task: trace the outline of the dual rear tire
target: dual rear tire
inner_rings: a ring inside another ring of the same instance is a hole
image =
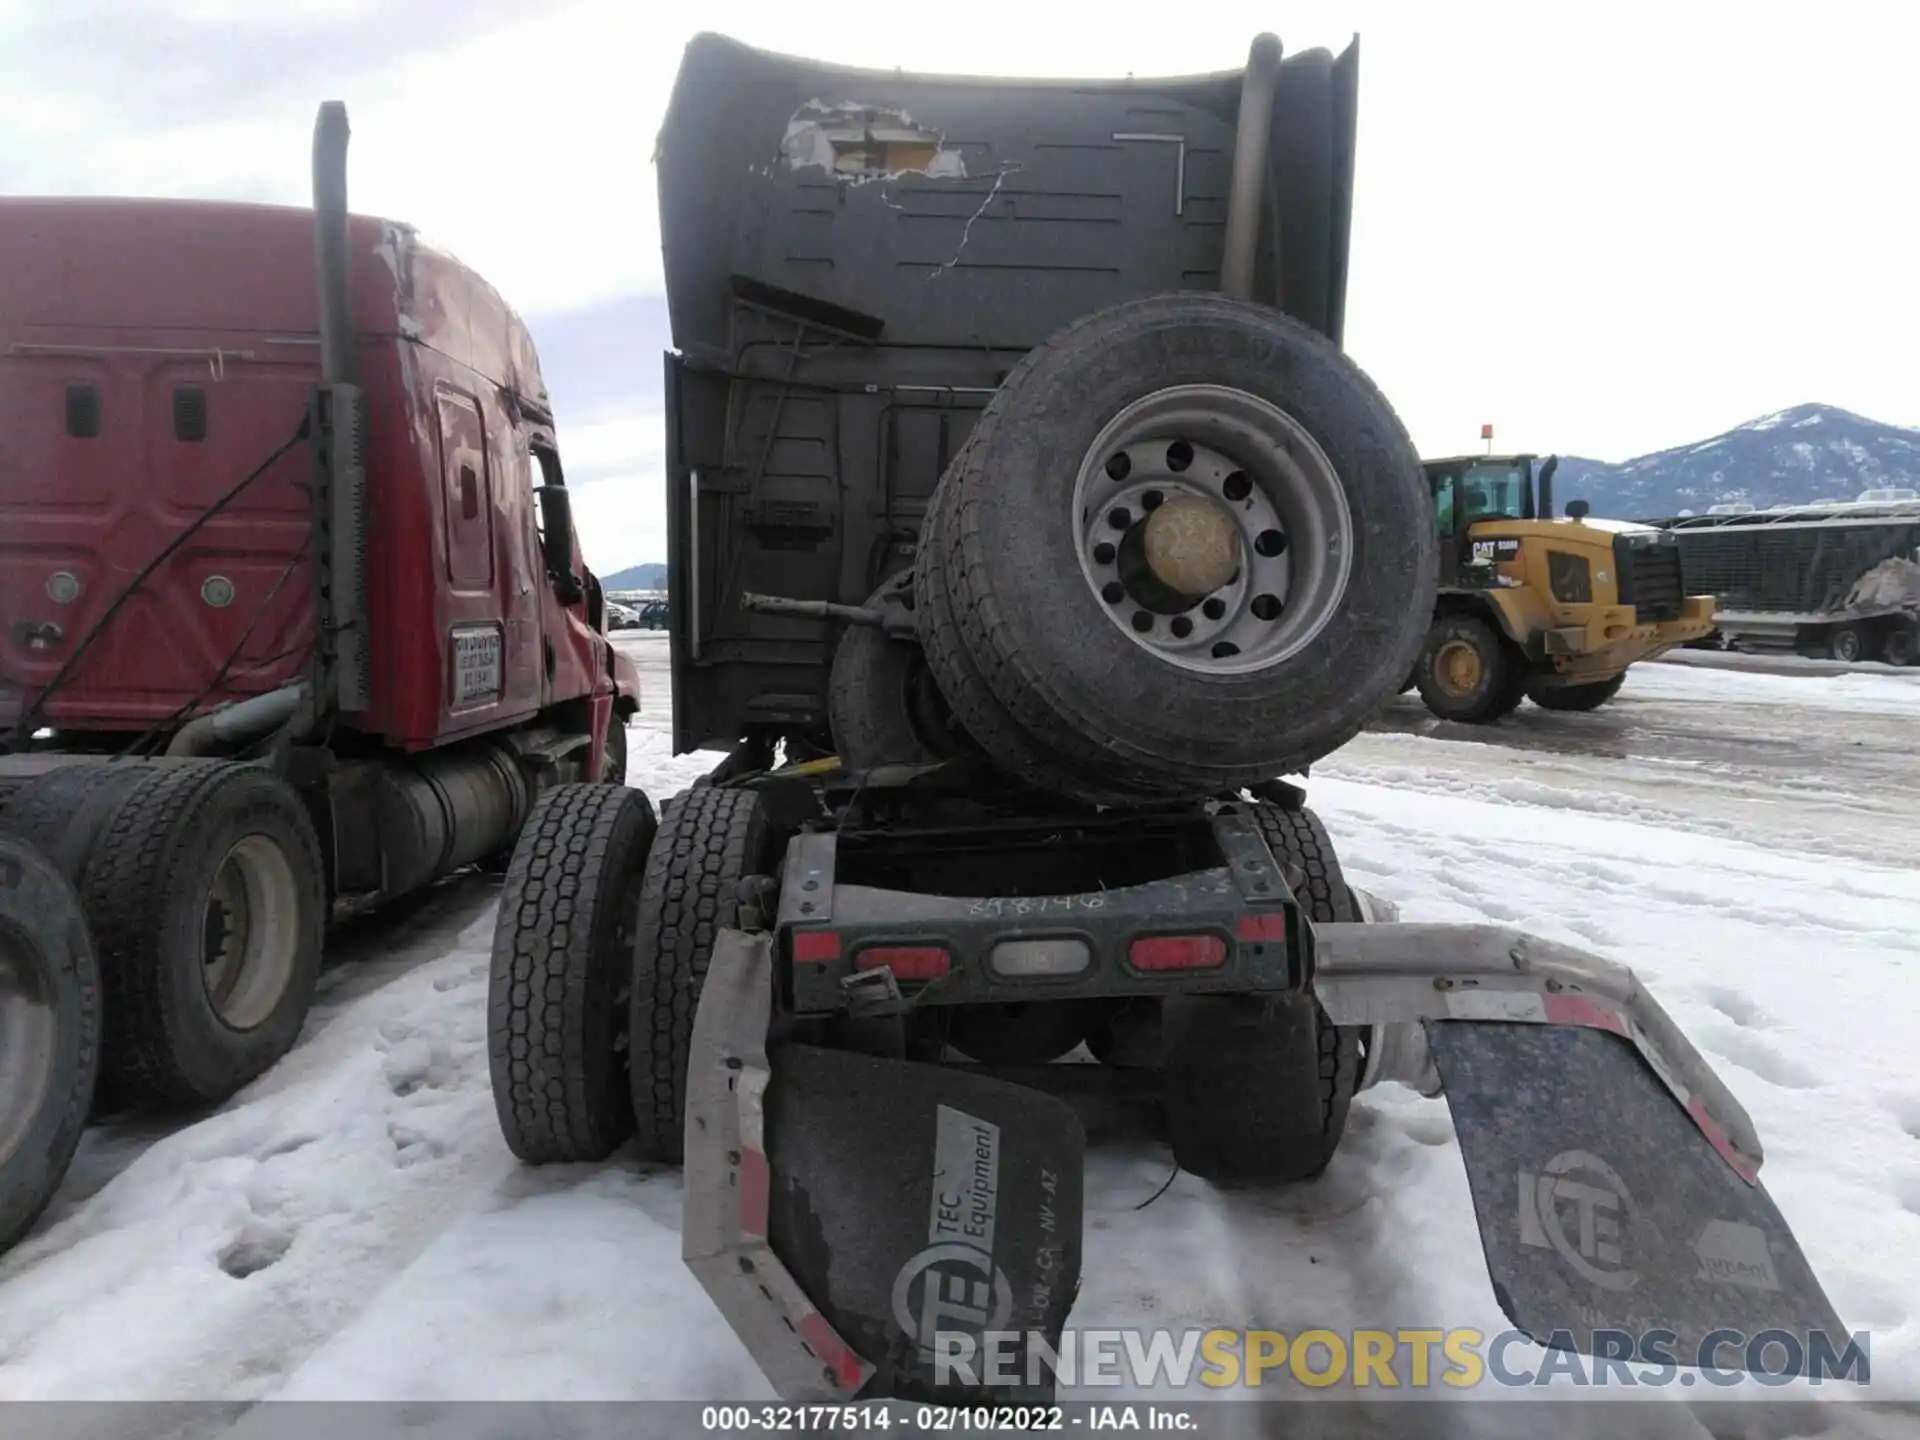
[[[318,839],[300,798],[286,783],[259,767],[213,761],[144,764],[78,763],[55,769],[15,789],[0,817],[0,1252],[26,1234],[58,1186],[90,1115],[133,1109],[201,1109],[227,1099],[279,1060],[299,1038],[317,983],[326,914]]]
[[[106,1011],[97,1112],[152,1108],[198,1108],[224,1101],[283,1057],[299,1037],[318,982],[326,921],[324,873],[318,837],[304,803],[288,783],[262,767],[216,760],[73,764],[40,776],[17,792],[0,818],[0,829],[38,846],[79,894],[98,955]]]
[[[568,784],[543,792],[516,847],[500,903],[490,978],[489,1051],[496,1112],[510,1151],[529,1165],[603,1160],[631,1138],[646,1161],[675,1164],[682,1158],[688,1058],[695,1010],[718,931],[738,922],[740,881],[771,866],[778,841],[755,792],[702,785],[666,802],[658,818],[642,792],[622,786]]]
[[[656,828],[644,795],[616,787],[571,785],[543,794],[515,853],[497,923],[491,985],[489,1034],[494,1096],[503,1134],[512,1153],[530,1165],[600,1161],[633,1137],[642,1160],[675,1165],[683,1159],[688,1058],[695,1013],[718,931],[738,922],[740,882],[777,865],[779,839],[754,791],[711,786],[693,789],[667,803]],[[1309,993],[1271,997],[1171,997],[1163,1013],[1166,1054],[1164,1101],[1174,1150],[1184,1168],[1222,1183],[1275,1183],[1308,1179],[1323,1172],[1338,1146],[1361,1068],[1361,1032],[1333,1025]],[[1262,801],[1253,808],[1263,834],[1311,920],[1324,923],[1360,919],[1325,830],[1311,811]]]
[[[1172,1147],[1181,1168],[1221,1184],[1292,1183],[1318,1177],[1331,1161],[1341,1139],[1361,1068],[1361,1031],[1333,1025],[1310,992],[1272,996],[1170,996],[1163,1011],[1166,1062],[1164,1102]],[[1324,827],[1311,810],[1260,801],[1253,806],[1256,821],[1277,863],[1294,876],[1296,900],[1313,923],[1345,923],[1362,919]]]

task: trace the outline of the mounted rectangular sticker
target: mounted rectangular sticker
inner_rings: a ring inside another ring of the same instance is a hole
[[[503,637],[497,624],[455,627],[450,633],[451,673],[451,709],[462,710],[499,702],[503,691]]]

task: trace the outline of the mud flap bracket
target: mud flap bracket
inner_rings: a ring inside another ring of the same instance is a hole
[[[769,1240],[770,1173],[764,1133],[764,1104],[771,1071],[765,1043],[772,1009],[772,937],[723,928],[716,939],[690,1041],[684,1158],[683,1258],[782,1399],[797,1403],[843,1403],[856,1396],[875,1368],[853,1350],[826,1320],[775,1254]]]
[[[1328,923],[1314,926],[1316,996],[1333,1022],[1341,1026],[1386,1025],[1449,1020],[1569,1026],[1607,1031],[1629,1043],[1727,1164],[1748,1183],[1755,1183],[1764,1156],[1757,1132],[1745,1110],[1629,969],[1599,956],[1509,927],[1488,925]]]

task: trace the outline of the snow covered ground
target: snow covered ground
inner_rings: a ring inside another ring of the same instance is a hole
[[[769,1389],[679,1261],[680,1179],[621,1157],[603,1166],[524,1170],[505,1151],[491,1108],[484,1031],[492,891],[476,878],[452,883],[400,919],[350,935],[302,1046],[221,1112],[181,1129],[106,1127],[90,1135],[67,1188],[36,1234],[0,1262],[0,1399],[770,1399]],[[1648,759],[1620,736],[1683,719],[1705,734],[1736,710],[1839,740],[1854,721],[1917,733],[1920,685],[1896,676],[1837,680],[1642,666],[1615,712],[1571,718],[1524,709],[1506,737],[1440,738],[1403,712],[1319,769],[1307,786],[1357,884],[1400,903],[1406,920],[1500,920],[1594,949],[1635,967],[1753,1115],[1769,1152],[1764,1177],[1846,1322],[1871,1334],[1874,1399],[1920,1398],[1920,874],[1893,835],[1919,791],[1843,798],[1808,778],[1831,753],[1742,759],[1735,774],[1675,764],[1645,793]],[[1231,1197],[1183,1174],[1146,1210],[1171,1164],[1154,1146],[1102,1149],[1089,1162],[1085,1278],[1074,1327],[1506,1327],[1484,1272],[1464,1172],[1444,1103],[1386,1087],[1358,1101],[1343,1149],[1319,1184]],[[693,779],[708,761],[668,755],[664,669],[651,637],[626,641],[650,671],[649,716],[630,731],[632,779],[659,800]],[[1660,1406],[1640,1433],[1702,1434],[1682,1406]],[[1472,1403],[1448,1433],[1494,1433],[1503,1405]],[[1811,856],[1795,837],[1837,834],[1850,809],[1859,843]],[[1566,737],[1568,718],[1588,720],[1597,756]]]

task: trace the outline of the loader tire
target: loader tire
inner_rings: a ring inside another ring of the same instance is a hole
[[[1172,997],[1164,1015],[1168,1061],[1166,1099],[1169,1130],[1176,1158],[1184,1169],[1221,1184],[1283,1183],[1311,1179],[1326,1170],[1340,1142],[1360,1073],[1361,1030],[1333,1025],[1310,993],[1267,997]],[[1296,897],[1312,922],[1357,922],[1361,917],[1324,827],[1310,809],[1258,801],[1253,814],[1281,869],[1299,873]]]
[[[493,1096],[502,1133],[513,1155],[529,1165],[598,1161],[610,1155],[633,1131],[627,1039],[633,949],[637,933],[639,890],[657,820],[645,793],[616,783],[557,785],[539,795],[515,846],[501,895],[492,952],[488,1020],[488,1047]]]
[[[718,932],[738,920],[738,882],[750,875],[768,873],[778,862],[778,837],[757,794],[749,790],[704,785],[665,802],[641,886],[630,1009],[630,1070],[639,1154],[646,1160],[676,1165],[682,1160],[688,1059],[695,1013]]]
[[[922,639],[941,690],[983,748],[1023,778],[1074,798],[1111,804],[1114,790],[1133,803],[1234,789],[1302,768],[1357,735],[1411,667],[1432,609],[1438,562],[1427,485],[1405,429],[1373,384],[1325,337],[1273,310],[1193,292],[1122,303],[1077,320],[1028,354],[1001,385],[940,483],[926,519],[917,564]],[[1182,507],[1151,575],[1144,569],[1150,514],[1169,500]]]
[[[70,883],[45,856],[18,838],[0,835],[0,1255],[29,1232],[57,1190],[77,1148],[88,1118],[101,1048],[102,1000],[96,959],[80,900]]]
[[[1538,707],[1557,712],[1590,712],[1603,706],[1618,694],[1624,683],[1625,671],[1609,680],[1586,684],[1554,687],[1537,685],[1529,687],[1528,696]]]
[[[223,1101],[271,1067],[291,1049],[305,1023],[319,976],[326,915],[321,849],[308,812],[292,786],[260,766],[216,760],[187,760],[154,766],[132,785],[96,834],[79,886],[100,961],[106,1016],[101,1075],[102,1107],[201,1107]]]
[[[1481,616],[1454,614],[1435,620],[1421,652],[1417,670],[1417,687],[1428,710],[1439,718],[1472,724],[1490,723],[1511,714],[1525,697],[1528,676],[1523,661],[1492,623]]]

